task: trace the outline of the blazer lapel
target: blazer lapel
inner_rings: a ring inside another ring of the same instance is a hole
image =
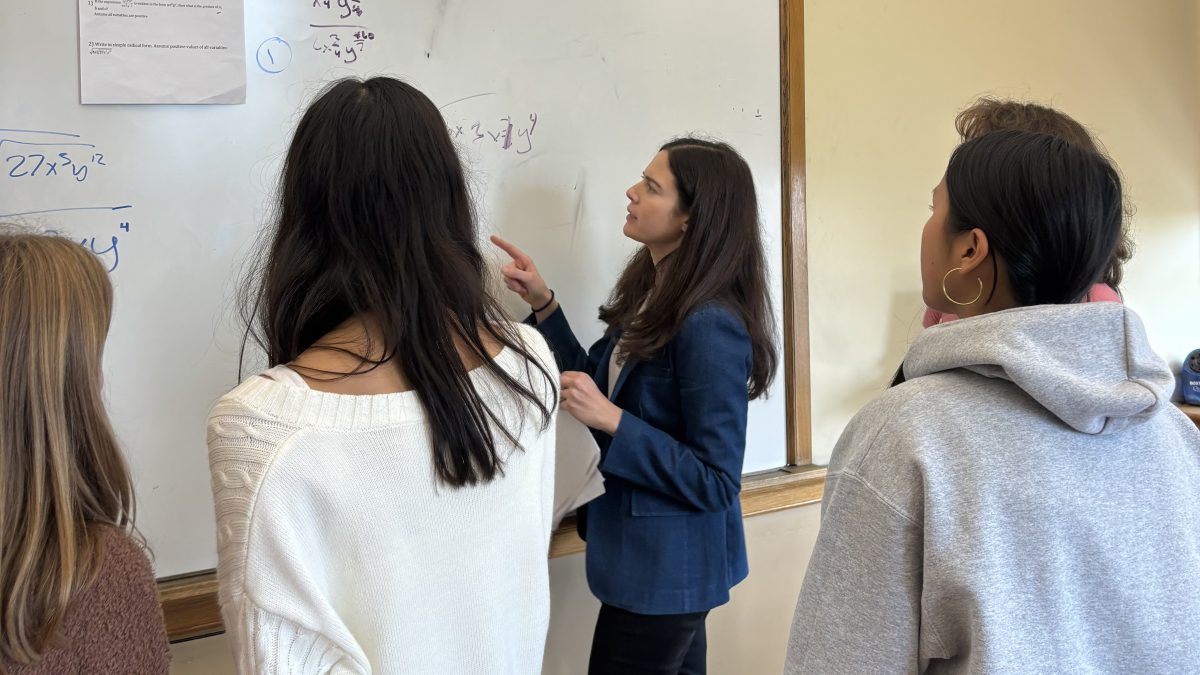
[[[632,362],[626,362],[626,363],[619,373],[617,381],[610,396],[610,400],[615,401],[621,390],[628,378],[633,368],[636,367],[636,363]]]

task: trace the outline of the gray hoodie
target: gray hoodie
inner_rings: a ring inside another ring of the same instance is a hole
[[[1174,381],[1165,363],[1151,349],[1138,316],[1118,303],[1018,308],[930,328],[914,341],[904,363],[907,382],[884,393],[853,418],[833,452],[822,511],[822,525],[798,601],[787,658],[786,673],[1200,673],[1200,431],[1169,401]]]

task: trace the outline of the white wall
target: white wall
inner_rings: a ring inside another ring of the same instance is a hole
[[[1083,122],[1102,140],[1123,173],[1137,213],[1133,221],[1138,250],[1122,285],[1127,303],[1143,315],[1156,348],[1174,364],[1200,344],[1200,68],[1197,50],[1199,3],[1194,0],[989,0],[985,2],[857,0],[809,0],[805,5],[808,215],[815,460],[821,464],[849,418],[881,389],[903,357],[909,339],[920,327],[919,231],[928,216],[929,190],[939,181],[957,138],[952,125],[955,114],[980,94],[1021,97],[1052,104]]]
[[[1195,0],[1074,0],[961,3],[948,0],[897,3],[886,0],[809,0],[806,5],[807,158],[815,457],[823,462],[849,417],[884,386],[918,327],[921,307],[917,265],[918,233],[927,215],[928,191],[938,180],[955,141],[953,115],[980,93],[1010,95],[1050,102],[1085,122],[1098,134],[1123,171],[1138,212],[1134,221],[1139,248],[1124,288],[1127,301],[1143,315],[1158,349],[1175,362],[1200,343],[1200,112],[1200,10]],[[811,506],[747,520],[751,576],[709,620],[711,673],[779,673],[792,609],[818,525],[818,507]],[[547,650],[546,674],[584,673],[596,603],[587,591],[580,556],[552,561],[553,623]],[[176,646],[174,673],[215,675],[231,671],[223,637]]]

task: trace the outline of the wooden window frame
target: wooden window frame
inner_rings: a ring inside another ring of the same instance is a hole
[[[818,502],[823,495],[825,468],[812,464],[811,403],[806,221],[805,214],[804,35],[803,0],[780,0],[780,94],[783,276],[784,364],[787,450],[785,467],[743,475],[741,498],[744,518]],[[160,579],[158,586],[169,638],[173,643],[223,633],[217,594],[217,581],[214,569]],[[581,553],[585,548],[570,518],[554,532],[550,553],[551,558]]]

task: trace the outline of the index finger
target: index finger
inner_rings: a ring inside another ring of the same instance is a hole
[[[506,252],[513,260],[524,264],[528,264],[532,262],[529,256],[513,244],[502,238],[497,235],[493,235],[489,238],[494,244]]]

